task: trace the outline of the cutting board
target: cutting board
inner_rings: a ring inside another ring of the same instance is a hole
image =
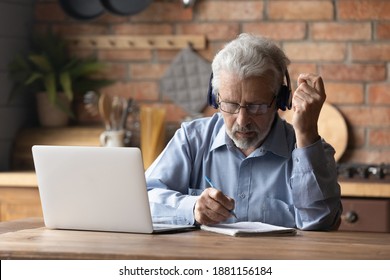
[[[345,119],[342,115],[331,103],[325,102],[323,105],[319,118],[318,123],[318,128],[320,136],[325,139],[325,141],[332,145],[336,151],[335,156],[335,160],[338,161],[346,150],[348,139],[348,131]],[[279,115],[288,122],[291,123],[292,118],[293,114],[293,110],[289,110],[285,111],[280,111]]]

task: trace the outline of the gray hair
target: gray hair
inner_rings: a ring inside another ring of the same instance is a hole
[[[290,61],[281,49],[272,41],[264,37],[259,37],[246,33],[242,33],[235,39],[224,46],[224,48],[217,53],[212,63],[213,78],[212,82],[213,92],[215,94],[219,91],[220,79],[220,72],[225,71],[238,75],[240,79],[242,79],[254,76],[261,76],[269,72],[271,72],[274,79],[274,84],[270,85],[276,94],[283,83],[284,76],[287,70],[287,65],[289,65]]]

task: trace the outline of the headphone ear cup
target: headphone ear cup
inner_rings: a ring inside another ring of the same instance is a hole
[[[287,85],[282,85],[279,91],[277,98],[276,105],[277,103],[277,108],[283,111],[284,111],[288,108],[289,109],[291,108],[290,99],[290,91]]]
[[[290,78],[288,71],[286,69],[285,75],[286,81],[286,85],[282,85],[279,90],[277,101],[277,108],[278,108],[284,111],[287,109],[289,109],[290,110],[292,106],[292,94]]]
[[[218,102],[217,104],[217,100],[215,94],[212,94],[212,106],[214,109],[218,109],[219,107]]]
[[[210,78],[208,90],[207,101],[208,105],[214,108],[214,109],[218,109],[219,106],[218,105],[215,94],[213,92],[212,81],[213,77],[213,73],[211,73],[211,77]]]
[[[215,96],[212,92],[212,88],[210,91],[209,89],[208,98],[208,105],[214,108],[214,109],[218,109],[218,107],[219,107]]]

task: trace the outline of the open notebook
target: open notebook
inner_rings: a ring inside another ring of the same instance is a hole
[[[45,226],[49,228],[60,229],[127,232],[138,233],[173,232],[196,229],[193,225],[173,225],[163,224],[153,225],[148,198],[141,152],[138,148],[59,146],[37,145],[32,147],[33,157],[42,207]]]
[[[297,232],[295,228],[290,228],[279,226],[269,224],[260,222],[236,222],[238,223],[226,224],[220,224],[209,226],[201,225],[201,229],[204,230],[227,235],[244,237],[245,236],[289,236],[296,235]]]

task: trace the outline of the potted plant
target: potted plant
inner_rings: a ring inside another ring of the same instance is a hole
[[[69,117],[76,118],[71,105],[77,95],[84,95],[87,91],[92,90],[96,91],[102,87],[109,85],[112,81],[94,78],[104,69],[105,65],[93,58],[83,59],[73,57],[69,54],[66,41],[57,35],[50,33],[44,35],[40,34],[35,34],[32,39],[31,49],[27,53],[19,54],[11,61],[8,68],[10,77],[14,82],[10,97],[22,93],[33,93],[37,95],[38,116],[42,126],[48,126],[67,125]],[[52,123],[57,117],[50,115],[54,110],[60,115],[58,124]],[[49,109],[44,109],[43,104],[49,105]]]

